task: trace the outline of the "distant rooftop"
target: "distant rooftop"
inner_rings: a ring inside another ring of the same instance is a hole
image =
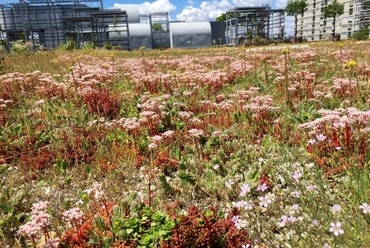
[[[20,2],[31,4],[47,4],[54,3],[52,4],[59,3],[72,3],[76,4],[90,2],[100,2],[103,0],[20,0]]]

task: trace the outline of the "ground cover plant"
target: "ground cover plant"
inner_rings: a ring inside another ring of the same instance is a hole
[[[103,50],[26,52],[2,55],[0,82],[0,247],[370,247],[370,148],[370,84],[370,43],[349,42],[340,43],[321,43],[290,47],[238,48],[213,48],[154,51],[109,51]]]

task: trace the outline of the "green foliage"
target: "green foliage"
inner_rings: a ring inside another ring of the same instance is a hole
[[[113,46],[110,41],[106,41],[104,44],[104,48],[108,50],[112,50],[113,48]]]
[[[90,42],[86,44],[84,44],[81,46],[81,50],[91,50],[95,49],[95,44],[94,42]]]
[[[295,16],[295,17],[302,14],[306,11],[307,11],[308,4],[307,4],[306,0],[289,0],[287,3],[285,10],[287,15],[290,16]]]
[[[333,18],[333,27],[334,27],[332,35],[334,36],[335,35],[335,31],[336,19],[338,17],[344,13],[344,4],[336,2],[338,1],[336,0],[333,1],[333,2],[327,5],[324,11],[324,18]]]
[[[16,40],[18,41],[11,42],[11,51],[16,54],[23,54],[29,49],[29,45],[22,40]]]
[[[324,18],[336,18],[343,14],[344,12],[344,4],[336,2],[338,1],[336,0],[333,1],[333,2],[327,5],[324,11]]]
[[[226,13],[223,13],[215,19],[217,20],[215,21],[220,22],[225,22],[226,20]],[[236,18],[234,17],[236,16],[234,12],[232,12],[228,14],[228,19]]]
[[[68,51],[72,51],[76,49],[77,49],[77,45],[75,41],[72,39],[74,38],[68,37],[66,42],[64,46],[64,48]]]
[[[172,230],[175,226],[175,222],[166,214],[160,211],[153,211],[150,207],[146,207],[142,206],[138,209],[138,215],[128,218],[128,219],[124,217],[122,211],[118,206],[113,206],[113,215],[112,219],[113,227],[113,232],[117,236],[119,240],[124,241],[133,240],[137,240],[139,244],[139,247],[145,248],[156,247],[162,242],[168,239],[171,235]]]
[[[163,31],[162,25],[159,23],[153,23],[152,25],[152,29],[155,31]]]
[[[359,31],[355,32],[351,37],[352,39],[359,40],[367,40],[369,37],[369,28],[367,27],[362,27]]]
[[[287,15],[290,16],[294,16],[295,18],[295,26],[294,37],[297,38],[297,27],[298,15],[302,15],[305,11],[307,11],[308,4],[307,4],[306,0],[289,0],[285,9]]]
[[[18,227],[27,217],[27,210],[28,204],[24,203],[29,201],[27,201],[27,192],[23,189],[14,189],[11,187],[4,187],[4,180],[0,180],[0,185],[0,240],[6,239],[15,243],[16,231]],[[0,167],[0,178],[7,178],[7,180],[13,180],[11,176],[12,172],[10,166],[3,164]],[[12,243],[8,243],[8,245],[12,245]]]

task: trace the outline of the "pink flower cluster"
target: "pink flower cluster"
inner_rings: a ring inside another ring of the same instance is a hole
[[[72,223],[78,223],[82,221],[83,215],[83,214],[80,209],[76,207],[68,210],[64,212],[63,213],[62,215],[64,220],[68,221]]]
[[[19,228],[19,233],[20,233],[31,238],[34,238],[43,231],[44,231],[47,225],[50,215],[46,212],[48,207],[49,203],[48,201],[41,201],[33,204],[31,214],[31,220],[26,223]]]

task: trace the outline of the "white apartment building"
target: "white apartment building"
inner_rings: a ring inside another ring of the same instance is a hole
[[[333,1],[331,0],[307,0],[308,5],[308,9],[303,15],[298,17],[298,27],[297,33],[304,39],[308,41],[313,41],[326,40],[332,35],[333,23],[333,18],[324,18],[324,8]],[[344,4],[344,13],[338,17],[337,16],[336,22],[335,33],[340,35],[340,39],[346,39],[350,38],[352,34],[360,29],[361,12],[362,10],[361,4],[362,0],[338,0],[338,3]]]

